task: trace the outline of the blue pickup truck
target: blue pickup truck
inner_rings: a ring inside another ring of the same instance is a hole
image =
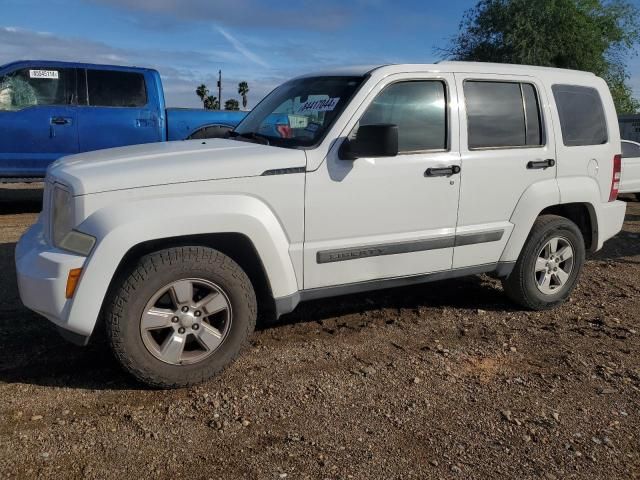
[[[219,136],[237,125],[245,116],[246,112],[165,108],[164,93],[159,73],[153,69],[49,61],[21,61],[0,66],[0,181],[15,181],[19,179],[34,179],[44,177],[48,165],[62,156],[88,151],[128,145]]]

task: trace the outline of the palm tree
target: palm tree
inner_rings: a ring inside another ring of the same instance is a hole
[[[209,91],[205,84],[200,84],[202,85],[198,86],[195,92],[198,97],[200,98],[201,102],[205,103],[205,100],[209,93]]]
[[[243,81],[238,84],[238,94],[242,96],[242,104],[244,109],[246,109],[248,104],[247,95],[249,91],[249,87],[247,81]]]
[[[209,95],[205,98],[203,102],[204,106],[205,109],[209,110],[213,110],[218,109],[219,105],[217,97]]]
[[[224,106],[225,110],[232,110],[236,111],[239,110],[239,104],[238,100],[234,99],[229,99],[225,102]]]

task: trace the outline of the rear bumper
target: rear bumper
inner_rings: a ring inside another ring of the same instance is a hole
[[[87,258],[54,248],[45,241],[42,224],[38,222],[29,229],[21,238],[16,247],[15,258],[18,286],[21,300],[26,307],[42,315],[62,329],[68,330],[77,336],[88,337],[91,332],[79,331],[68,324],[69,314],[74,300],[66,298],[66,286],[69,270],[77,268],[82,268]]]
[[[598,215],[598,243],[595,250],[601,249],[605,241],[617,235],[621,230],[624,222],[626,211],[627,202],[617,201],[603,204],[599,210]]]

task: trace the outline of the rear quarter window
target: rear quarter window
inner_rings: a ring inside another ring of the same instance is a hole
[[[584,146],[601,145],[607,143],[608,137],[606,119],[600,95],[595,88],[570,85],[553,85],[552,89],[559,115],[564,146]]]

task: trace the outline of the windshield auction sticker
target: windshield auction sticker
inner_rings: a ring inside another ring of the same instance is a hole
[[[314,112],[333,111],[336,107],[339,101],[340,101],[340,97],[334,97],[336,98],[331,98],[319,100],[308,101],[301,105],[300,106],[296,113],[301,114],[309,112]]]
[[[52,70],[29,70],[29,74],[30,78],[35,79],[59,79],[59,72]]]

